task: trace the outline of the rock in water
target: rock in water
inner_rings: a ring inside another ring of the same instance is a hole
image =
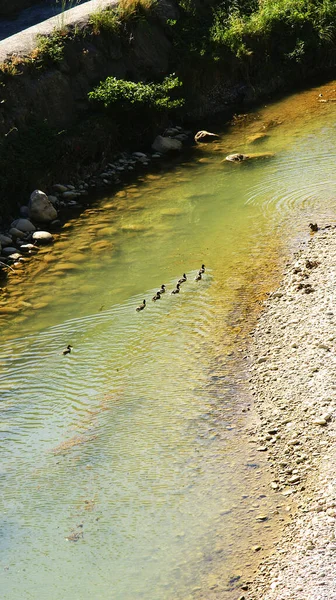
[[[34,241],[40,244],[48,244],[52,242],[53,242],[53,237],[49,232],[43,231],[37,231],[33,233],[32,238]]]
[[[220,137],[217,134],[209,132],[205,130],[200,130],[202,131],[197,132],[194,138],[195,142],[198,143],[210,143],[214,141]]]
[[[28,205],[29,211],[29,215],[32,220],[40,222],[47,222],[55,220],[57,217],[57,212],[45,193],[39,190],[35,190],[30,196],[30,200]]]
[[[241,153],[237,153],[235,154],[227,155],[225,160],[231,162],[241,162],[246,160],[250,157],[248,155],[240,154]]]
[[[182,148],[182,142],[178,140],[171,138],[158,135],[155,139],[152,145],[152,149],[156,152],[162,153],[166,153],[172,151],[180,151]]]

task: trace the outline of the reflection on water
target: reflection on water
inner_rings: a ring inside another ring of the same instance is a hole
[[[28,276],[22,282],[19,272],[12,274],[0,297],[1,350],[0,355],[0,425],[2,504],[0,531],[3,600],[35,599],[43,595],[52,600],[80,599],[151,600],[236,598],[239,582],[249,576],[255,560],[251,547],[259,543],[266,552],[272,545],[271,527],[275,533],[283,520],[288,500],[271,496],[265,471],[266,458],[257,453],[248,429],[254,428],[247,378],[246,339],[265,294],[279,277],[279,266],[295,238],[308,234],[308,222],[330,218],[334,213],[334,104],[318,104],[318,89],[279,102],[239,121],[214,145],[196,148],[193,162],[178,163],[169,173],[159,172],[100,202],[66,225],[53,248],[43,248],[27,266]],[[236,164],[224,161],[226,152],[274,152],[273,159]],[[188,277],[179,295],[169,294],[184,271]],[[163,282],[168,292],[155,304],[150,299]],[[207,265],[203,281],[195,282],[195,276],[203,261]],[[64,358],[61,350],[70,342],[75,350]],[[134,309],[146,297],[147,308],[139,314]],[[269,517],[265,522],[255,520],[260,515]],[[18,312],[4,314],[8,306]]]

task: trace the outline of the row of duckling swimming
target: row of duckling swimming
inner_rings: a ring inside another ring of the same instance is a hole
[[[185,273],[178,281],[176,285],[175,289],[172,290],[171,294],[179,294],[180,290],[182,284],[187,281],[187,277]],[[166,293],[166,288],[165,284],[162,284],[160,290],[158,290],[151,300],[155,302],[161,298],[162,294]],[[202,276],[205,271],[205,266],[203,263],[195,279],[197,282],[202,280]],[[136,311],[139,312],[146,308],[146,299],[144,299],[142,303],[136,308]]]

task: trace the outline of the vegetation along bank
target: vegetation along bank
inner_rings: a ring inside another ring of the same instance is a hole
[[[13,56],[2,63],[0,70],[1,103],[0,108],[0,214],[14,214],[34,188],[46,189],[62,176],[63,180],[81,179],[103,165],[121,151],[146,149],[158,133],[172,122],[184,125],[192,120],[204,119],[224,110],[234,113],[241,104],[278,90],[289,89],[295,83],[321,73],[332,74],[336,60],[334,41],[336,29],[336,7],[332,1],[290,0],[273,1],[241,0],[220,2],[216,0],[121,0],[118,5],[92,14],[89,18],[72,26],[55,29],[51,35],[40,37],[33,52],[26,56]]]

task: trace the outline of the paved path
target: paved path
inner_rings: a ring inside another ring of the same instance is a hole
[[[2,62],[11,55],[26,55],[33,50],[36,45],[36,38],[37,34],[46,34],[50,33],[56,28],[70,24],[81,23],[87,20],[90,14],[100,9],[116,4],[118,0],[82,0],[83,3],[75,7],[25,29],[0,41],[0,62]],[[27,28],[27,21],[21,12],[22,26],[25,27],[24,21]],[[41,11],[39,17],[48,14],[47,12]],[[53,8],[49,6],[49,11]],[[46,11],[48,7],[44,7]]]

